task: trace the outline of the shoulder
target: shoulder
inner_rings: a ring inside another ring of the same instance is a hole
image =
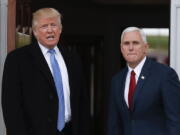
[[[17,57],[15,56],[26,54],[31,47],[31,45],[27,45],[25,46],[24,46],[20,48],[18,48],[8,53],[7,57]]]
[[[76,49],[72,46],[66,46],[62,44],[58,44],[58,47],[65,61],[66,62],[70,61],[70,62],[75,64],[76,66],[76,62],[77,62],[81,61],[81,57],[77,50],[78,49]]]
[[[151,65],[152,73],[153,73],[157,75],[159,75],[163,78],[165,78],[173,75],[177,76],[177,74],[175,70],[171,67],[167,65],[162,64],[155,61],[149,59],[149,61]]]
[[[16,49],[8,53],[6,57],[5,64],[8,63],[18,63],[16,62],[23,60],[21,59],[25,59],[25,58],[29,53],[29,51],[31,47],[31,45],[29,45],[19,48]]]
[[[62,44],[58,44],[58,47],[60,51],[64,58],[65,57],[74,57],[78,56],[77,51],[75,48],[76,47],[71,46],[67,46]]]
[[[126,75],[128,71],[128,68],[126,67],[122,69],[112,77],[112,82],[115,82],[123,79]]]
[[[153,60],[149,59],[149,60],[151,64],[152,69],[155,70],[156,70],[161,73],[164,72],[166,72],[174,70],[174,69],[167,65],[157,62]]]

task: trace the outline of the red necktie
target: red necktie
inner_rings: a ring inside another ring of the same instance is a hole
[[[129,88],[128,99],[129,109],[132,110],[132,103],[134,91],[136,86],[135,73],[133,70],[131,71],[130,82]]]

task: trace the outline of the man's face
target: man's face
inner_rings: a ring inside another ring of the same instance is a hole
[[[137,31],[133,31],[131,32],[126,32],[123,37],[121,43],[121,51],[123,55],[123,56],[129,65],[130,67],[135,68],[146,55],[147,53],[148,48],[148,44],[144,43],[144,42],[141,37],[139,32]]]
[[[33,31],[36,38],[41,44],[50,49],[51,48],[52,48],[56,45],[57,45],[58,42],[60,37],[62,27],[61,26],[58,20],[58,18],[54,17],[50,18],[41,18],[37,20],[37,24],[34,29]]]

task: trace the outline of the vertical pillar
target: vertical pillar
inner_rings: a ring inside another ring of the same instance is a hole
[[[8,20],[7,24],[8,22],[7,33],[8,37],[7,44],[7,48],[8,52],[9,52],[15,49],[15,39],[16,41],[15,37],[16,38],[15,36],[16,32],[15,34],[16,28],[16,0],[8,0],[8,14],[7,18]]]
[[[6,0],[0,0],[0,87],[1,85],[2,79],[2,75],[4,62],[7,52],[7,9],[8,1]],[[5,128],[2,115],[2,111],[1,104],[0,105],[0,135],[4,135],[6,134],[5,132]],[[0,103],[1,101],[1,86],[0,88]]]
[[[179,39],[180,35],[180,1],[178,0],[171,0],[171,19],[170,32],[171,30],[170,37],[170,66],[174,68],[178,74],[179,78],[180,76],[180,62],[179,57],[180,59],[180,52],[179,54],[180,48],[180,37]]]

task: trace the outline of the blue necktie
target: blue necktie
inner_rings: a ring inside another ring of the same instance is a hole
[[[63,87],[61,74],[59,66],[57,61],[55,57],[55,53],[56,53],[54,49],[52,49],[48,51],[50,54],[50,61],[53,72],[53,76],[57,92],[59,100],[59,107],[58,114],[57,129],[60,131],[64,128],[65,124],[65,111],[64,98]]]

